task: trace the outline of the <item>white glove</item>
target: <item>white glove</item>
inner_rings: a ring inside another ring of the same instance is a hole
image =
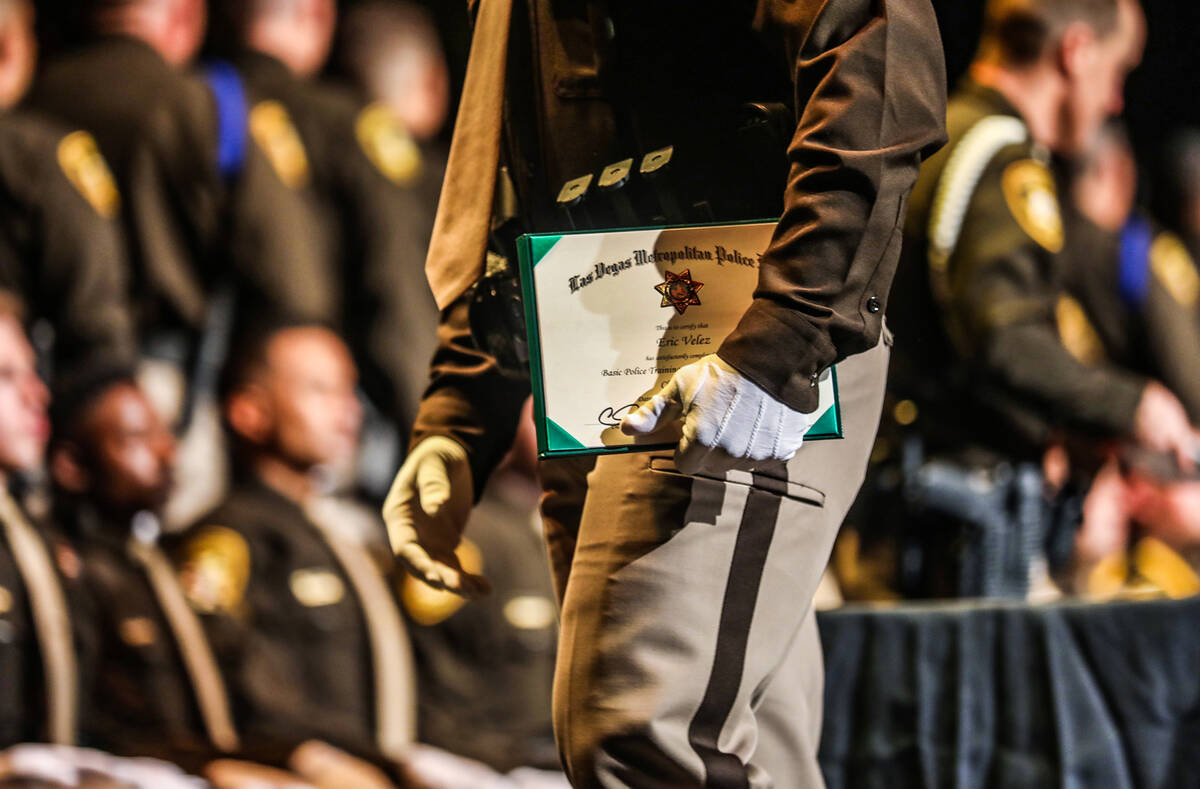
[[[628,435],[652,433],[660,427],[660,422],[672,418],[678,408],[683,414],[682,436],[675,454],[676,467],[685,474],[720,473],[733,469],[750,469],[767,461],[788,461],[797,452],[810,425],[810,415],[793,410],[777,400],[714,354],[680,368],[656,395],[622,420],[621,430]]]
[[[435,588],[448,590],[468,597],[475,597],[486,593],[490,587],[485,579],[464,570],[454,552],[459,543],[473,504],[473,481],[466,451],[458,442],[446,437],[434,436],[422,440],[410,453],[398,472],[384,504],[382,512],[392,549],[413,575]]]

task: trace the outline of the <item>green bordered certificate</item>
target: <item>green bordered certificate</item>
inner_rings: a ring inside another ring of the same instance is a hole
[[[674,446],[679,435],[660,434],[636,440],[619,431],[621,418],[652,396],[681,367],[716,351],[750,304],[757,281],[759,257],[770,241],[775,222],[527,235],[517,240],[528,333],[539,457],[548,457],[650,450]],[[806,440],[840,438],[842,434],[835,370],[831,369],[819,381],[819,407]]]

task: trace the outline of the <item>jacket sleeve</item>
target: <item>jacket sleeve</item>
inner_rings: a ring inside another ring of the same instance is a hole
[[[102,215],[73,188],[60,170],[55,169],[45,176],[44,189],[45,203],[39,208],[42,224],[38,247],[41,257],[35,269],[38,273],[38,302],[53,310],[50,317],[57,331],[55,357],[61,369],[67,372],[100,356],[110,362],[130,364],[135,358],[135,340],[128,298],[128,263],[117,220]]]
[[[475,346],[468,323],[468,301],[465,295],[443,310],[438,332],[438,346],[432,359],[430,384],[418,410],[410,447],[433,435],[447,436],[461,443],[469,453],[476,496],[480,495],[490,473],[512,445],[520,412],[530,391],[526,381],[504,375],[495,360]]]
[[[1171,233],[1162,233],[1156,238],[1151,250],[1151,276],[1142,313],[1145,334],[1155,369],[1161,374],[1164,384],[1184,403],[1193,424],[1200,424],[1200,271],[1182,242]]]
[[[1032,163],[1019,151],[1000,154],[984,173],[967,210],[961,236],[951,262],[951,294],[948,313],[951,329],[978,383],[1026,405],[1050,422],[1102,436],[1127,435],[1132,429],[1133,417],[1147,380],[1107,362],[1101,338],[1080,304],[1067,297],[1059,280],[1062,256],[1030,236],[1013,213],[1002,183],[1009,168]]]
[[[804,3],[760,0],[756,22],[768,42],[780,45],[793,64],[798,124],[788,152],[790,170],[781,220],[762,262],[755,299],[718,354],[761,387],[791,407],[808,413],[817,407],[816,377],[834,362],[874,346],[880,334],[888,294],[898,258],[904,206],[922,160],[945,142],[946,80],[937,22],[928,0],[901,0]]]

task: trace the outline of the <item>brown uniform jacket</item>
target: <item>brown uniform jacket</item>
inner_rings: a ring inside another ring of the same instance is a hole
[[[1068,289],[1086,311],[1086,320],[1077,322],[1083,339],[1090,342],[1099,341],[1089,352],[1140,374],[1160,380],[1183,402],[1193,423],[1200,424],[1200,270],[1180,239],[1143,217],[1135,216],[1120,234],[1106,232],[1077,216],[1068,223],[1068,237],[1074,246],[1068,278]]]
[[[144,329],[177,326],[196,330],[203,322],[213,284],[232,275],[256,309],[271,307],[309,319],[336,320],[336,282],[332,280],[329,244],[311,186],[308,158],[286,111],[246,91],[248,132],[240,171],[226,178],[218,167],[218,107],[206,82],[171,67],[147,43],[128,37],[110,35],[49,63],[31,92],[31,104],[92,132],[115,169],[127,201],[126,222],[135,264],[137,305]]]
[[[928,438],[955,446],[979,442],[1007,452],[1036,453],[1053,430],[1062,426],[1106,438],[1129,432],[1145,379],[1083,353],[1075,336],[1077,306],[1066,298],[1063,218],[1047,154],[1032,142],[1016,110],[998,92],[968,82],[951,98],[948,114],[950,144],[923,167],[908,214],[903,270],[897,282],[892,321],[896,336],[891,382],[894,395],[912,400],[920,407],[918,427]],[[967,135],[974,135],[970,145],[985,154],[954,158]]]
[[[224,755],[209,743],[179,646],[158,598],[143,569],[132,560],[126,548],[131,533],[128,525],[105,523],[90,514],[72,520],[72,536],[82,562],[82,581],[94,602],[98,647],[94,686],[83,726],[87,743],[119,755],[162,758],[196,771],[211,759]]]
[[[176,561],[185,593],[200,616],[230,691],[236,726],[249,755],[263,762],[280,763],[291,750],[310,738],[326,741],[389,771],[397,769],[375,749],[374,680],[368,624],[352,582],[328,544],[300,506],[260,482],[249,480],[236,484],[222,504],[182,534],[173,536],[168,549]]]
[[[127,261],[116,217],[120,208],[120,196],[93,139],[86,132],[70,130],[32,113],[21,111],[0,115],[0,286],[22,296],[33,318],[45,318],[55,330],[54,359],[56,366],[67,369],[100,356],[117,363],[132,361],[134,342],[127,296]]]
[[[945,75],[937,22],[927,0],[790,3],[774,0],[700,4],[670,0],[608,3],[618,46],[599,55],[587,42],[592,30],[583,4],[535,0],[514,8],[506,123],[506,150],[527,230],[545,230],[553,199],[563,180],[597,170],[603,164],[670,144],[692,151],[693,173],[720,167],[722,151],[702,149],[708,130],[735,116],[744,102],[764,99],[792,104],[796,121],[782,169],[789,169],[778,228],[763,260],[755,301],[718,353],[787,406],[807,412],[817,407],[816,377],[831,364],[877,343],[900,248],[900,228],[908,195],[922,160],[944,141]],[[507,444],[521,390],[494,373],[494,363],[470,346],[463,307],[453,305],[445,312],[431,386],[418,417],[415,439],[436,433],[454,436],[471,450],[477,483]]]

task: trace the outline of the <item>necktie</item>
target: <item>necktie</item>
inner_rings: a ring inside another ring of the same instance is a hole
[[[199,709],[211,742],[223,752],[234,752],[238,746],[238,739],[232,717],[229,699],[214,656],[200,621],[188,603],[170,563],[156,545],[131,536],[127,544],[128,553],[144,569],[178,645],[188,674],[194,688]]]
[[[317,501],[307,507],[307,514],[319,531],[347,575],[362,606],[371,647],[374,678],[377,739],[381,752],[398,760],[414,740],[416,702],[413,658],[405,627],[395,598],[389,590],[383,576],[363,546],[340,535]]]
[[[473,284],[483,270],[500,150],[501,127],[509,30],[513,0],[478,0],[478,10],[461,101],[426,262],[426,274],[439,309],[443,309]]]
[[[78,678],[72,629],[65,596],[45,544],[6,489],[0,487],[0,514],[14,558],[27,589],[44,670],[48,713],[48,738],[53,744],[72,745],[75,740],[77,710]]]

